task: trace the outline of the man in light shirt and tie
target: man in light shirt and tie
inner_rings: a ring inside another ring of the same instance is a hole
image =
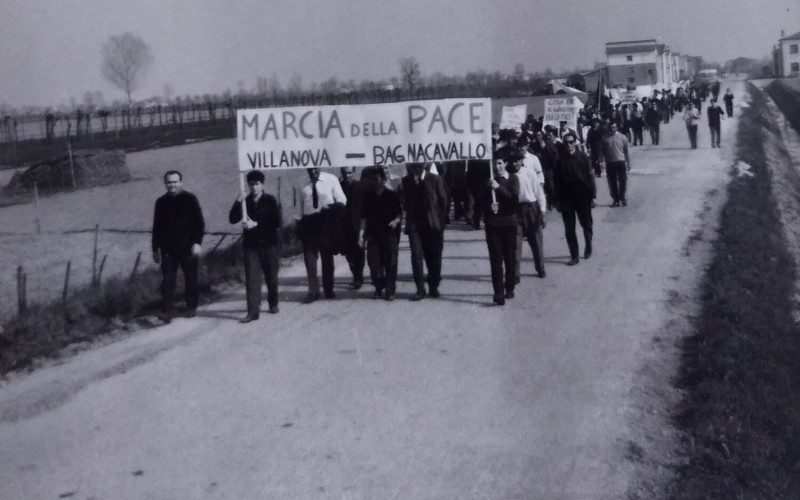
[[[337,216],[332,208],[334,204],[340,204],[342,209],[348,200],[342,190],[339,180],[335,175],[325,172],[321,172],[319,168],[307,168],[310,180],[302,189],[301,218],[299,224],[299,235],[303,245],[304,259],[308,280],[308,294],[303,303],[311,303],[320,298],[319,282],[317,272],[317,259],[321,260],[323,290],[326,298],[334,299],[334,272],[335,232],[339,230]]]

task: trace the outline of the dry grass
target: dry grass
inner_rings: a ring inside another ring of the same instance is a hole
[[[682,430],[687,465],[679,469],[668,497],[683,499],[797,499],[800,485],[800,332],[792,317],[796,270],[785,241],[771,185],[763,147],[763,134],[776,129],[770,118],[763,96],[751,86],[752,106],[743,112],[738,131],[738,157],[753,167],[754,177],[737,177],[730,183],[727,204],[722,211],[719,236],[714,245],[714,259],[704,278],[701,313],[695,322],[696,334],[685,340],[681,374],[677,384],[686,393],[681,407],[675,414],[675,423]]]

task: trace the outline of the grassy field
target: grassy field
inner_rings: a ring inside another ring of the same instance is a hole
[[[138,253],[142,252],[143,268],[153,267],[150,255],[150,233],[154,200],[164,192],[162,177],[165,171],[176,168],[184,173],[184,188],[198,195],[204,214],[208,232],[241,233],[240,228],[228,224],[228,212],[239,191],[239,179],[236,164],[236,142],[232,139],[130,153],[126,156],[133,180],[126,183],[58,194],[43,198],[39,204],[38,216],[42,234],[36,235],[37,212],[33,203],[0,207],[0,244],[4,250],[0,256],[0,319],[10,317],[16,310],[16,274],[18,266],[23,266],[28,276],[28,302],[48,303],[61,297],[67,262],[71,262],[70,286],[78,287],[91,281],[95,224],[101,228],[98,244],[99,259],[108,255],[103,276],[127,276],[131,271]],[[294,202],[293,190],[299,191],[307,180],[306,171],[267,172],[266,190],[275,195],[280,180],[284,219],[287,224],[300,214]],[[208,235],[203,246],[210,250],[221,237]],[[228,237],[222,246],[229,245],[235,238]]]
[[[679,469],[667,497],[679,499],[797,499],[800,492],[800,331],[793,317],[796,270],[785,239],[767,165],[766,134],[780,134],[767,109],[764,97],[751,85],[752,105],[743,111],[738,130],[738,158],[752,167],[753,175],[734,178],[729,186],[728,201],[721,214],[719,237],[714,244],[714,258],[704,278],[700,315],[695,320],[696,333],[685,341],[681,375],[676,385],[686,394],[674,420],[682,432],[686,465]]]

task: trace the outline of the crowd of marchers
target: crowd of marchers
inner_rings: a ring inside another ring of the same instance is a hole
[[[589,105],[581,110],[575,131],[562,122],[559,127],[544,124],[530,115],[519,130],[493,128],[493,160],[406,164],[406,175],[400,178],[387,166],[363,167],[357,180],[355,167],[340,168],[340,177],[316,168],[307,168],[309,179],[301,191],[301,209],[296,231],[302,244],[308,291],[303,304],[334,298],[334,254],[345,255],[353,278],[348,287],[358,291],[364,284],[367,267],[375,299],[395,300],[399,246],[403,232],[408,240],[415,292],[408,298],[413,301],[440,297],[445,226],[459,220],[476,230],[483,228],[488,251],[493,303],[500,305],[515,297],[515,286],[520,283],[523,240],[530,246],[537,278],[546,278],[543,244],[544,213],[555,208],[560,213],[569,252],[568,266],[578,265],[581,258],[577,224],[583,232],[583,260],[592,257],[593,213],[597,191],[595,179],[606,175],[613,207],[627,207],[627,174],[632,168],[628,146],[643,145],[643,131],[649,131],[651,145],[658,146],[661,124],[682,113],[692,149],[697,147],[697,130],[703,102],[712,95],[706,112],[712,147],[720,147],[720,119],[733,114],[733,96],[728,88],[724,96],[725,112],[717,104],[719,86],[682,87],[674,95],[668,89],[636,102],[603,106],[602,112]],[[170,322],[178,268],[182,268],[186,286],[187,317],[195,316],[198,302],[197,273],[204,228],[203,216],[197,197],[182,188],[182,173],[172,170],[163,176],[167,192],[156,201],[152,238],[153,260],[161,266],[162,320]],[[281,208],[275,197],[265,191],[265,174],[257,169],[246,173],[249,194],[241,194],[229,210],[229,223],[242,226],[247,314],[239,320],[244,324],[260,318],[263,274],[269,314],[279,313],[279,279]]]

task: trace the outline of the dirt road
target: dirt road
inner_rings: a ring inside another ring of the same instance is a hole
[[[629,456],[640,409],[635,397],[643,362],[682,333],[670,327],[680,314],[672,298],[692,292],[704,263],[704,251],[732,164],[735,120],[723,121],[723,149],[711,149],[705,119],[700,126],[700,150],[690,150],[683,121],[677,116],[662,128],[661,146],[634,147],[627,208],[611,208],[605,177],[599,181],[593,257],[570,268],[559,214],[548,213],[545,240],[548,277],[535,279],[529,248],[524,252],[523,279],[515,298],[503,307],[492,306],[487,254],[483,232],[454,229],[447,231],[441,299],[403,300],[413,292],[406,244],[401,249],[399,299],[392,303],[370,300],[371,289],[352,293],[340,287],[337,300],[301,305],[305,276],[299,261],[282,272],[282,311],[242,327],[234,321],[245,312],[243,290],[235,290],[193,319],[186,319],[79,355],[66,362],[5,383],[0,389],[0,495],[5,499],[41,498],[122,499],[303,499],[307,498],[398,499],[452,498],[589,499],[621,498],[634,468]],[[347,267],[340,261],[336,267],[342,286],[347,282]],[[737,97],[744,96],[744,85],[730,84]],[[666,386],[672,373],[662,373]]]

